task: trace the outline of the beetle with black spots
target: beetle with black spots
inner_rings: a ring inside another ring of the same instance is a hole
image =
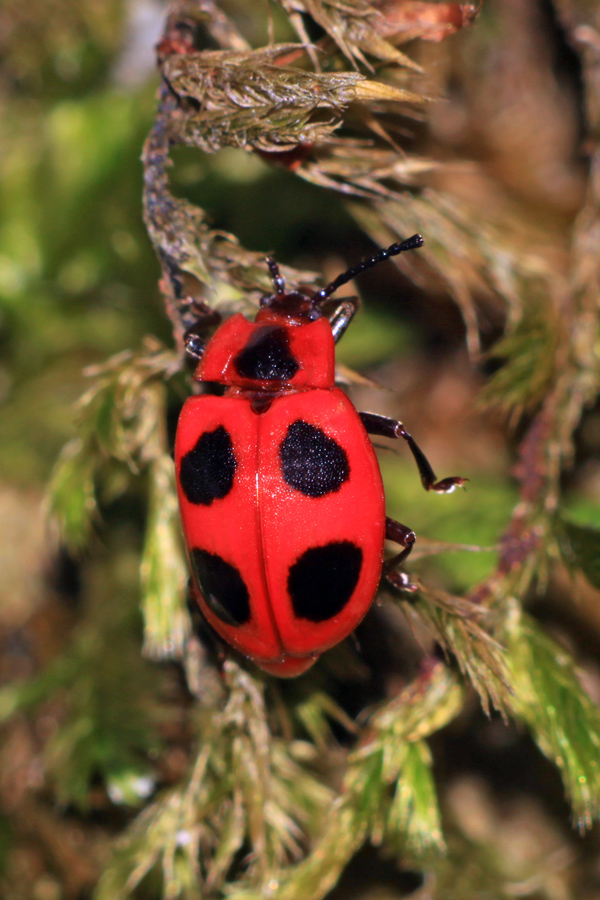
[[[335,386],[335,347],[359,307],[356,298],[329,300],[335,291],[363,271],[394,255],[421,246],[423,239],[416,234],[346,271],[325,288],[312,294],[288,290],[274,260],[268,260],[275,292],[262,298],[254,323],[237,313],[220,326],[207,343],[203,334],[216,318],[205,306],[186,336],[186,351],[197,360],[195,379],[227,386],[223,396],[205,394],[187,399],[179,419],[175,451],[179,503],[192,577],[192,592],[205,618],[220,636],[266,671],[283,678],[298,675],[310,667],[320,654],[350,634],[369,610],[383,574],[396,587],[407,587],[407,578],[396,570],[409,553],[416,538],[412,530],[386,517],[384,491],[376,457],[368,433],[404,439],[414,455],[425,489],[447,494],[466,481],[458,476],[438,481],[424,454],[399,421],[369,413],[358,413],[346,395]],[[384,540],[397,541],[401,551],[384,565]]]

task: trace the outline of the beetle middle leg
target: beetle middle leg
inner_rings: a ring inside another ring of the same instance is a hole
[[[367,432],[372,435],[382,436],[390,438],[403,438],[407,443],[417,464],[423,485],[427,491],[433,490],[439,493],[451,493],[456,487],[464,485],[469,480],[461,477],[451,477],[438,480],[427,458],[416,442],[406,430],[401,422],[388,417],[362,411],[359,415]]]

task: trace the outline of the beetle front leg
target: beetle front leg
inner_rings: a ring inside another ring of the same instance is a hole
[[[386,516],[386,528],[385,535],[386,539],[395,542],[403,548],[400,552],[384,563],[383,574],[387,581],[397,589],[412,592],[416,590],[417,586],[411,583],[406,573],[398,572],[397,568],[409,555],[416,540],[416,534],[406,526]]]
[[[407,443],[417,464],[423,485],[426,490],[433,490],[439,493],[452,493],[456,487],[464,485],[469,480],[461,477],[450,477],[438,481],[434,472],[427,458],[418,445],[400,422],[391,418],[371,413],[360,412],[359,415],[367,432],[372,435],[376,435],[391,438],[403,438]]]
[[[187,312],[193,315],[194,319],[184,332],[184,344],[187,357],[197,363],[203,355],[206,344],[206,339],[210,331],[221,323],[221,315],[202,301],[186,297],[185,302],[188,308]]]
[[[339,341],[345,332],[359,308],[359,302],[357,298],[353,297],[348,297],[339,301],[329,319],[335,343]]]

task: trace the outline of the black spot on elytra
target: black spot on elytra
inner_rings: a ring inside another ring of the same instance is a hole
[[[357,585],[361,570],[363,554],[361,548],[348,541],[330,543],[324,546],[309,549],[290,567],[288,578],[288,588],[295,616],[316,623],[324,622],[339,613],[349,601]]]
[[[237,465],[230,436],[224,426],[219,426],[215,430],[203,433],[199,438],[194,448],[182,457],[180,472],[180,483],[186,497],[190,503],[208,506],[215,500],[224,498],[231,490]]]
[[[256,329],[243,350],[238,353],[234,359],[234,364],[237,371],[242,377],[255,380],[270,381],[290,381],[299,369],[299,364],[289,349],[289,340],[285,329],[277,326],[266,325],[260,328]]]
[[[319,428],[301,420],[297,420],[289,426],[286,436],[282,442],[279,449],[283,479],[287,484],[306,495],[316,498],[339,490],[341,486],[349,477],[349,465],[346,452],[336,441],[329,437]]]
[[[229,625],[238,626],[246,624],[250,619],[251,615],[248,590],[238,570],[218,555],[198,548],[193,548],[190,553],[190,560],[193,574],[207,605],[220,620]]]

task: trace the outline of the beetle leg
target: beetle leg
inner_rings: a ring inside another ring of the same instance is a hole
[[[398,590],[412,593],[418,590],[418,585],[410,582],[409,576],[405,572],[391,571],[383,574],[388,583]]]
[[[368,434],[394,438],[402,437],[407,443],[417,464],[423,485],[426,490],[433,490],[439,493],[452,493],[457,486],[463,486],[468,479],[460,477],[450,477],[438,481],[434,472],[427,458],[418,445],[400,422],[391,418],[371,413],[360,412],[359,415]]]
[[[190,359],[196,362],[202,357],[207,342],[206,337],[208,332],[221,323],[221,315],[202,301],[191,298],[186,298],[186,304],[195,318],[186,329],[183,338],[186,354]]]
[[[416,535],[411,529],[387,516],[385,538],[398,544],[403,548],[401,552],[385,563],[384,570],[394,568],[406,559],[416,541]]]
[[[359,308],[359,302],[357,298],[349,297],[341,300],[336,307],[329,319],[335,343],[339,341],[345,332]]]
[[[194,361],[200,360],[204,352],[206,346],[206,342],[196,334],[193,331],[194,325],[184,333],[184,344],[187,357]]]
[[[418,587],[411,583],[406,573],[396,571],[397,567],[408,557],[416,540],[416,534],[406,526],[386,516],[386,529],[385,533],[386,539],[397,543],[403,548],[400,552],[384,563],[383,570],[384,577],[392,586],[405,591],[415,591]]]

